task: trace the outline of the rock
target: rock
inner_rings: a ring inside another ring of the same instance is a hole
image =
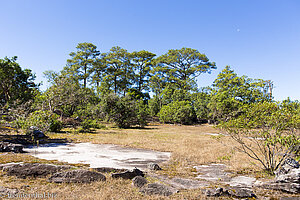
[[[141,176],[144,177],[144,173],[140,170],[136,168],[130,171],[129,170],[124,172],[118,173],[116,173],[112,174],[112,178],[119,178],[128,179],[132,179],[137,176]]]
[[[120,169],[114,168],[104,167],[101,167],[97,168],[91,168],[94,170],[101,173],[111,173],[111,172],[115,173],[119,173],[124,172],[129,170],[125,169]]]
[[[298,194],[300,193],[300,168],[298,169],[292,169],[286,174],[282,174],[276,177],[273,181],[263,182],[256,182],[256,186],[268,189],[280,190],[286,192]]]
[[[100,173],[87,170],[74,170],[70,171],[60,172],[53,174],[49,179],[50,182],[59,183],[89,183],[95,181],[105,181],[106,179],[106,177],[102,174]]]
[[[3,197],[8,197],[6,198],[14,197],[14,195],[16,195],[19,191],[16,189],[12,189],[1,186],[0,187],[0,198]]]
[[[147,179],[141,176],[137,176],[133,178],[132,182],[134,186],[140,188],[147,184],[148,180],[147,182]]]
[[[23,145],[19,144],[15,144],[7,142],[0,142],[0,152],[9,152],[20,153],[24,152],[23,149]]]
[[[256,198],[256,196],[253,192],[253,191],[247,188],[235,187],[231,187],[227,188],[210,188],[205,190],[204,193],[206,196],[213,197],[228,196],[236,198]]]
[[[26,134],[34,138],[34,139],[38,139],[47,138],[47,137],[43,132],[38,129],[38,127],[32,126],[30,126],[29,129],[28,129]]]
[[[240,198],[256,198],[256,196],[253,192],[253,191],[247,188],[233,187],[231,187],[224,190],[224,193],[226,193],[230,196]]]
[[[292,158],[287,158],[279,169],[274,172],[276,176],[277,177],[281,175],[282,175],[286,174],[290,172],[290,170],[294,169],[298,169],[300,166],[300,165],[297,161]]]
[[[156,163],[149,163],[147,166],[148,169],[153,170],[162,170],[158,164]]]
[[[222,195],[223,193],[223,188],[208,188],[210,189],[206,189],[204,192],[205,195],[211,197],[218,197]]]
[[[2,170],[6,172],[6,175],[12,176],[12,175],[16,176],[20,178],[25,178],[29,176],[34,177],[42,177],[64,170],[72,168],[70,166],[60,165],[43,164],[37,163],[25,163],[23,164],[13,164],[7,165],[2,167]]]
[[[172,188],[162,184],[154,183],[152,184],[150,184],[146,185],[138,190],[141,192],[148,195],[154,195],[169,196],[177,192],[179,192],[178,191]]]

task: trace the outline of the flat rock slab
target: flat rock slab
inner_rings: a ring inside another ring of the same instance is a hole
[[[244,176],[236,176],[238,177],[234,177],[228,182],[226,183],[229,184],[231,186],[238,187],[251,188],[256,181],[256,178]]]
[[[87,170],[70,170],[72,171],[59,172],[53,175],[49,178],[49,182],[60,183],[89,183],[95,181],[105,181],[106,179],[106,178],[103,174]]]
[[[196,189],[205,187],[209,186],[209,182],[205,181],[191,179],[175,177],[176,178],[169,178],[166,176],[159,175],[155,174],[152,174],[148,173],[148,176],[158,179],[159,181],[171,186],[174,188],[178,189],[176,190],[187,189]]]
[[[215,182],[220,181],[225,182],[229,182],[231,178],[230,176],[231,174],[230,172],[226,172],[227,166],[223,164],[208,164],[210,165],[206,165],[194,166],[194,167],[197,171],[197,177],[195,178],[200,179]]]
[[[68,169],[72,168],[70,167],[72,166],[60,165],[43,164],[37,163],[25,163],[21,164],[15,163],[17,164],[7,164],[2,166],[2,170],[6,172],[6,175],[12,176],[16,176],[20,178],[33,177],[44,177],[50,174],[56,173],[56,172]]]
[[[132,148],[123,147],[115,145],[109,144],[75,143],[77,144],[69,143],[64,144],[45,144],[41,145],[37,148],[32,146],[24,149],[26,151],[31,155],[42,159],[55,160],[72,163],[77,163],[90,164],[90,168],[98,168],[102,167],[115,168],[119,168],[134,169],[135,167],[143,169],[146,169],[148,163],[160,163],[169,160],[171,153],[167,152],[161,152],[149,150]]]

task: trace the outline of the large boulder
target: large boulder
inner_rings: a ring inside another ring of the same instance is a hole
[[[147,179],[141,176],[137,176],[133,178],[132,181],[133,185],[136,187],[140,188],[147,184],[148,180],[147,182]]]
[[[6,175],[12,176],[16,176],[20,178],[33,177],[42,177],[64,170],[72,168],[70,166],[60,165],[45,164],[35,163],[22,163],[20,164],[8,164],[7,166],[3,166],[2,169],[2,170],[6,172]]]
[[[119,178],[128,179],[132,179],[137,176],[141,176],[144,177],[144,173],[140,170],[136,168],[132,170],[128,170],[124,172],[118,173],[114,173],[112,174],[112,178]]]
[[[106,177],[102,174],[100,173],[87,170],[70,170],[72,171],[59,172],[52,175],[49,179],[50,182],[59,183],[89,183],[95,181],[105,181],[106,179]]]
[[[151,184],[145,185],[144,187],[140,188],[140,190],[139,191],[145,194],[150,195],[154,195],[169,196],[173,194],[179,192],[175,189],[162,184],[157,183],[153,183]]]
[[[25,152],[23,150],[23,145],[19,144],[14,144],[7,142],[0,142],[0,152],[8,152],[21,153]]]
[[[30,126],[26,133],[28,135],[36,140],[43,139],[43,138],[47,138],[47,137],[41,130],[40,131],[38,127],[34,126]]]

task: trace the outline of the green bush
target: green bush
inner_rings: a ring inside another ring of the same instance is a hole
[[[105,128],[106,126],[101,124],[96,120],[88,119],[86,119],[81,122],[81,127],[80,132],[84,132],[87,131],[87,132],[91,131],[92,128],[97,129]]]
[[[48,111],[43,111],[39,110],[32,113],[26,118],[19,118],[14,122],[17,127],[17,128],[21,128],[27,130],[30,126],[34,126],[38,127],[41,131],[46,132],[58,132],[60,131],[62,127],[62,123],[58,119],[59,116],[56,114],[51,113]]]
[[[130,96],[120,97],[114,94],[109,94],[103,98],[101,104],[101,108],[103,113],[108,119],[108,120],[113,122],[120,128],[127,128],[133,125],[138,125],[143,128],[146,124],[146,120],[148,115],[148,110],[147,106],[144,102],[143,100],[136,100],[131,98]]]
[[[279,167],[287,157],[291,156],[295,149],[300,143],[299,131],[300,127],[300,116],[298,110],[297,112],[298,107],[297,103],[284,101],[285,102],[260,102],[242,106],[242,111],[238,117],[229,119],[231,120],[221,122],[219,126],[225,130],[237,143],[237,149],[247,154],[251,158],[259,162],[265,170],[272,173],[279,168]]]
[[[187,101],[175,101],[171,103],[162,107],[162,108],[158,114],[159,120],[165,123],[167,122],[170,123],[191,124],[195,119],[195,112],[193,108],[189,102]]]

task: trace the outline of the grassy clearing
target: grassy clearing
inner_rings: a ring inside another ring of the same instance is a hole
[[[252,163],[247,156],[234,150],[234,143],[229,137],[225,136],[221,138],[219,142],[212,136],[206,133],[219,133],[219,130],[207,125],[197,126],[181,126],[153,124],[144,129],[121,129],[111,128],[103,130],[97,130],[92,133],[67,133],[52,133],[48,135],[52,138],[66,138],[75,142],[87,142],[111,144],[116,144],[129,147],[141,148],[162,151],[173,152],[170,161],[162,164],[163,170],[158,172],[170,176],[193,177],[194,173],[193,166],[198,165],[212,163],[224,163],[229,166],[229,169],[237,174],[249,174],[260,177],[265,174],[260,173],[259,168]],[[194,190],[183,191],[170,197],[145,196],[131,185],[131,181],[110,179],[109,174],[105,174],[108,179],[106,182],[97,182],[89,184],[60,184],[48,183],[45,178],[40,178],[34,179],[28,178],[24,180],[14,177],[7,177],[2,171],[0,174],[0,185],[12,188],[17,188],[26,193],[57,193],[58,199],[206,199],[202,194],[200,189]],[[61,164],[67,164],[57,161],[49,161],[35,158],[29,155],[22,154],[2,153],[0,156],[0,163],[17,162],[35,162]],[[281,196],[279,191],[271,194],[265,194],[268,196],[276,195]],[[266,191],[257,191],[262,194]]]

